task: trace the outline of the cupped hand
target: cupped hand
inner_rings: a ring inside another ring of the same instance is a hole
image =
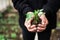
[[[43,15],[38,15],[41,20],[42,20],[41,23],[42,24],[38,24],[37,31],[37,32],[41,32],[45,30],[48,24],[48,20],[45,15],[46,14],[41,14]]]
[[[31,32],[36,32],[36,25],[32,25],[31,23],[34,18],[34,15],[31,15],[31,17],[28,21],[26,17],[26,19],[24,24],[28,31]],[[30,13],[32,13],[31,11]]]

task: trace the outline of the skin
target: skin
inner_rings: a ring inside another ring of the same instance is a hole
[[[42,20],[41,24],[38,24],[37,28],[36,29],[36,25],[31,25],[31,23],[34,17],[34,14],[27,22],[27,19],[26,19],[24,24],[29,32],[37,32],[35,31],[40,32],[41,32],[45,30],[47,25],[48,25],[48,21],[45,15],[44,14],[40,16],[38,15],[41,20]]]
[[[27,19],[26,19],[24,24],[29,32],[36,32],[36,25],[31,25],[31,23],[34,17],[34,14],[27,22]],[[30,13],[32,13],[31,11]]]
[[[48,21],[45,15],[44,14],[40,16],[38,15],[41,20],[42,20],[41,24],[38,24],[37,31],[37,32],[41,32],[45,30],[47,25],[48,25]]]

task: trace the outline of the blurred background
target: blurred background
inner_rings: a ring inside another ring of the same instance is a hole
[[[15,10],[11,1],[12,0],[0,0],[0,40],[23,40],[22,35],[22,31],[19,25],[18,20],[19,16],[17,10]],[[57,17],[57,22],[56,26],[57,24],[57,28],[52,30],[51,39],[52,40],[60,40],[60,10],[56,13]],[[35,39],[36,40],[37,40],[37,35]]]

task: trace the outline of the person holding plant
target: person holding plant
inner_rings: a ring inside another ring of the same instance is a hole
[[[50,40],[51,30],[55,28],[56,28],[56,13],[58,10],[60,6],[60,0],[12,0],[14,8],[17,10],[18,10],[19,14],[19,25],[21,26],[23,35],[23,40],[34,40],[34,38],[37,31],[38,36],[38,40]]]

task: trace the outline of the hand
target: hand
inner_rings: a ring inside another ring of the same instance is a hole
[[[41,14],[43,15],[38,15],[41,20],[42,20],[41,23],[42,24],[38,24],[37,31],[37,32],[41,32],[45,30],[47,25],[48,25],[48,21],[45,15],[46,14]]]
[[[36,25],[31,25],[31,23],[34,17],[34,15],[31,15],[30,19],[29,17],[29,21],[27,17],[24,24],[29,32],[36,32]],[[29,12],[31,14],[34,12]]]

